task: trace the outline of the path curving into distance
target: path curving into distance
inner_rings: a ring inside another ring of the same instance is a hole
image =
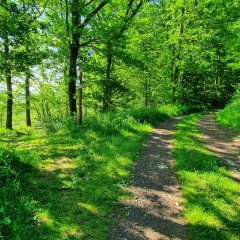
[[[185,223],[182,217],[183,208],[182,203],[181,189],[173,168],[173,158],[171,154],[173,130],[180,117],[177,117],[160,124],[157,128],[154,129],[143,152],[142,158],[135,163],[133,180],[128,189],[132,195],[131,199],[129,199],[123,202],[124,206],[129,207],[127,214],[119,220],[116,228],[111,230],[109,234],[109,240],[165,240],[182,240],[186,239],[186,228]]]

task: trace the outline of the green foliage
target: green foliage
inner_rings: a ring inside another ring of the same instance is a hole
[[[0,180],[4,187],[6,185],[8,181],[15,179],[17,177],[17,173],[15,168],[12,166],[14,162],[18,161],[19,160],[14,151],[2,149],[0,149]]]
[[[136,122],[131,115],[128,114],[123,112],[109,112],[102,114],[101,113],[97,114],[91,114],[86,117],[86,120],[84,124],[83,123],[83,128],[87,130],[88,129],[92,129],[93,131],[100,132],[103,134],[108,135],[116,135],[120,133],[122,132],[120,131],[131,131],[137,123]]]
[[[84,116],[84,121],[80,128],[82,131],[86,131],[90,129],[96,132],[100,132],[104,135],[114,135],[118,134],[122,131],[128,131],[134,129],[134,126],[139,123],[144,124],[149,124],[154,125],[171,117],[185,114],[193,112],[202,111],[204,107],[200,106],[183,105],[179,105],[167,104],[169,105],[164,105],[157,108],[140,108],[132,109],[120,110],[113,112],[100,113],[92,111],[88,113]],[[77,123],[76,117],[60,116],[56,116],[54,117],[50,117],[40,122],[41,126],[48,132],[56,132],[60,131],[65,130],[71,134],[73,134],[79,131],[79,127]]]
[[[239,239],[240,231],[240,225],[239,218],[240,208],[238,203],[239,199],[240,190],[238,182],[231,178],[231,173],[222,166],[221,165],[219,160],[214,154],[207,150],[200,138],[200,133],[197,126],[201,114],[194,114],[187,117],[183,118],[177,126],[174,136],[174,145],[173,154],[175,159],[176,169],[180,178],[183,192],[185,209],[184,214],[188,224],[189,239],[200,240],[210,239],[213,240],[235,240]]]
[[[239,90],[236,95],[234,97],[232,102],[230,103],[222,110],[217,114],[216,119],[219,123],[226,127],[230,127],[231,128],[239,133],[240,133],[240,97]]]
[[[0,239],[26,239],[25,236],[28,231],[33,231],[35,224],[33,217],[33,213],[35,210],[35,203],[29,195],[25,195],[23,190],[27,187],[26,180],[23,178],[25,173],[32,172],[34,175],[32,168],[28,163],[34,158],[25,153],[19,153],[11,149],[9,150],[2,147],[0,149],[0,180],[1,184],[0,189]]]
[[[172,105],[168,104],[170,105],[164,105],[160,107],[156,108],[148,108],[134,109],[130,111],[130,115],[132,115],[135,120],[141,123],[157,124],[159,121],[163,121],[171,117],[177,116],[193,112],[202,111],[203,108],[200,106],[176,105]]]

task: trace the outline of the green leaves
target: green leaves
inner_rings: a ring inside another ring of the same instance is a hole
[[[10,218],[8,217],[6,217],[0,222],[4,225],[9,225],[11,222]]]
[[[6,216],[5,215],[5,211],[4,207],[0,207],[0,226],[3,225],[9,225],[11,222],[10,218]],[[3,218],[2,220],[2,216],[3,214]]]
[[[5,211],[4,207],[0,207],[0,214],[5,212]]]

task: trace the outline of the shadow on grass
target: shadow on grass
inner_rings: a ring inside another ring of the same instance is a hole
[[[5,239],[19,239],[23,240],[34,239],[42,240],[69,239],[106,239],[107,229],[105,228],[111,224],[110,215],[118,205],[118,199],[127,195],[122,187],[126,182],[129,176],[131,170],[132,160],[137,154],[146,131],[138,131],[136,134],[128,130],[127,135],[122,132],[118,135],[108,135],[102,136],[101,132],[90,131],[86,132],[81,131],[71,136],[64,134],[61,135],[61,144],[57,145],[57,141],[52,142],[53,134],[44,140],[42,144],[27,142],[27,146],[33,155],[37,155],[40,162],[36,163],[28,154],[23,143],[23,138],[18,144],[18,149],[16,154],[22,154],[21,161],[19,159],[14,163],[21,173],[20,186],[15,201],[13,196],[8,194],[7,199],[11,198],[14,200],[7,205],[16,210],[9,213],[9,217],[13,219],[12,223],[5,227],[9,237]],[[18,213],[19,219],[14,220],[16,211]],[[23,210],[25,206],[30,206],[27,211]],[[84,143],[84,148],[79,149]],[[26,165],[24,161],[30,162]],[[44,155],[44,159],[39,158]],[[23,202],[22,199],[28,199]]]
[[[46,231],[50,232],[51,235],[55,235],[55,231],[53,229],[49,231],[45,226],[39,227],[34,216],[35,211],[37,206],[36,202],[32,196],[31,192],[28,191],[29,187],[28,182],[26,175],[30,172],[35,173],[36,169],[28,163],[24,163],[14,150],[6,150],[2,148],[0,150],[0,195],[0,209],[1,207],[0,216],[0,239],[6,240],[11,239],[20,239],[25,240],[34,238],[34,236],[38,236],[39,231],[44,233]]]
[[[176,168],[180,177],[182,184],[185,201],[185,216],[189,222],[188,227],[190,239],[199,240],[203,240],[208,239],[215,240],[239,239],[240,233],[240,214],[239,199],[240,189],[239,182],[232,178],[230,173],[224,167],[219,160],[213,153],[209,152],[203,144],[202,140],[199,140],[199,131],[197,128],[197,122],[200,116],[196,114],[185,118],[178,124],[175,134],[175,144],[173,152],[176,163]]]
[[[105,226],[109,215],[116,205],[117,196],[122,195],[121,190],[115,185],[118,181],[106,173],[106,171],[99,171],[94,173],[95,170],[93,166],[86,169],[89,175],[78,177],[78,171],[82,172],[82,169],[77,168],[72,171],[57,169],[52,171],[40,170],[17,160],[14,163],[20,172],[19,177],[20,185],[16,184],[16,179],[11,186],[7,181],[8,188],[1,186],[1,194],[8,201],[0,201],[0,205],[6,209],[5,215],[11,219],[11,223],[7,225],[0,225],[1,239],[19,239],[23,240],[34,239],[44,240],[57,239],[80,239],[91,238],[104,239],[106,232]],[[97,224],[97,228],[93,227]],[[98,169],[102,167],[98,166]]]

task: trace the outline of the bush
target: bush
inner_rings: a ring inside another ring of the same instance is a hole
[[[17,178],[18,173],[17,172],[13,165],[14,165],[14,161],[18,161],[19,159],[15,152],[11,150],[0,149],[0,178],[1,186],[5,186],[9,180],[10,181],[11,181]]]
[[[239,89],[233,98],[232,102],[229,104],[222,110],[217,114],[216,119],[219,123],[226,127],[229,127],[233,129],[237,132],[240,133],[240,91]]]
[[[202,111],[204,109],[200,106],[196,106],[180,105],[174,105],[170,104],[168,105],[164,105],[157,108],[142,108],[131,110],[129,114],[132,115],[135,120],[141,123],[144,123],[155,124],[159,122],[163,121],[171,117],[177,116],[189,113]]]
[[[119,134],[121,130],[130,130],[136,122],[132,116],[125,112],[109,112],[107,113],[98,113],[90,114],[85,120],[83,126],[84,129],[90,129],[97,132],[100,132],[105,135],[114,135]]]

